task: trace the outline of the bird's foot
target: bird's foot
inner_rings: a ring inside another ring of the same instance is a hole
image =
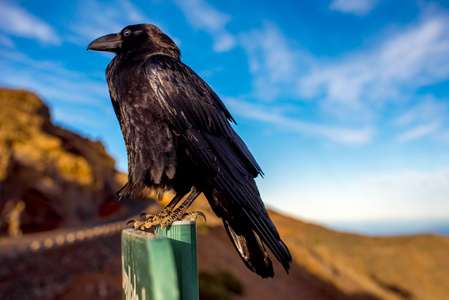
[[[197,220],[198,216],[202,217],[205,222],[206,218],[202,212],[198,211],[193,212],[189,213],[183,213],[181,210],[177,209],[171,213],[164,211],[164,210],[157,214],[153,214],[143,213],[140,216],[142,220],[131,220],[127,222],[127,226],[131,223],[135,229],[145,230],[154,226],[160,226],[162,229],[170,225],[175,221],[182,220]]]

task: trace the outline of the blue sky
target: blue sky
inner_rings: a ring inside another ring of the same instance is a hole
[[[23,88],[36,92],[49,104],[54,121],[62,126],[103,142],[121,170],[127,170],[126,153],[122,136],[109,99],[104,71],[113,55],[86,51],[87,46],[95,37],[119,31],[128,24],[153,23],[173,38],[182,51],[182,60],[206,80],[223,100],[239,124],[236,129],[250,148],[266,175],[257,181],[264,201],[270,207],[304,219],[327,224],[346,222],[368,222],[449,220],[449,11],[449,3],[420,1],[329,0],[325,1],[208,1],[203,0],[145,1],[66,1],[52,2],[0,0],[0,86]]]

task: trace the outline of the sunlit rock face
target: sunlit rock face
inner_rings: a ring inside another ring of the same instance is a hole
[[[115,193],[119,187],[116,178],[115,162],[106,152],[101,142],[90,140],[63,128],[53,125],[48,108],[35,94],[19,90],[0,89],[0,228],[5,231],[9,223],[20,217],[20,228],[25,231],[39,231],[64,226],[74,225],[86,221],[94,220],[118,210],[120,206],[115,199]],[[21,212],[17,212],[20,202],[26,204]]]

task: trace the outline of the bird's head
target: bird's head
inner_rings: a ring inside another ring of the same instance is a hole
[[[121,32],[100,37],[91,42],[88,46],[87,50],[104,51],[118,53],[134,52],[145,55],[158,54],[165,54],[178,59],[180,58],[180,51],[172,39],[165,34],[156,26],[149,24],[140,24],[125,27]]]

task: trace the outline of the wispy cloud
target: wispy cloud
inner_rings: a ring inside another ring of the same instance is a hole
[[[55,45],[61,44],[61,39],[54,28],[44,21],[33,15],[23,8],[15,4],[2,1],[0,3],[0,30],[7,34],[36,40],[44,44]],[[3,39],[1,40],[8,42],[8,40]]]
[[[98,1],[84,1],[80,4],[78,21],[73,24],[72,29],[76,36],[71,38],[73,41],[84,45],[86,42],[103,35],[114,32],[118,32],[130,24],[145,23],[150,21],[148,17],[138,8],[133,3],[128,0],[116,0],[111,3],[105,3]]]
[[[431,95],[426,95],[421,97],[417,103],[411,106],[402,112],[394,121],[395,124],[399,126],[405,126],[424,122],[424,123],[437,120],[442,121],[446,119],[448,114],[448,99],[438,99]]]
[[[94,78],[83,73],[65,69],[62,65],[55,61],[50,61],[36,60],[23,53],[18,53],[14,51],[0,50],[1,57],[0,64],[1,70],[8,75],[1,78],[1,83],[13,87],[30,89],[58,102],[90,107],[101,108],[109,104],[101,100],[108,97],[103,78]]]
[[[129,25],[145,23],[150,23],[159,27],[164,32],[170,36],[179,47],[181,43],[179,39],[171,34],[164,24],[160,24],[147,16],[138,6],[134,5],[132,1],[128,0],[112,0],[112,3],[108,3],[94,0],[81,0],[76,17],[76,21],[71,26],[70,30],[73,34],[67,39],[76,44],[87,46],[88,42],[103,35],[119,31]]]
[[[240,41],[248,56],[250,71],[253,76],[253,98],[259,100],[273,100],[286,99],[318,102],[326,115],[337,117],[336,124],[341,124],[338,120],[355,120],[361,130],[338,129],[319,124],[313,125],[274,115],[270,120],[268,111],[266,118],[259,114],[258,118],[267,122],[287,124],[303,134],[309,133],[347,144],[368,143],[374,136],[373,122],[381,113],[385,104],[410,103],[412,98],[418,103],[392,117],[395,124],[401,132],[395,139],[400,142],[408,142],[440,133],[445,125],[447,106],[443,101],[430,97],[417,98],[414,94],[418,88],[443,81],[449,78],[449,18],[444,15],[432,15],[403,31],[394,35],[385,36],[380,45],[356,51],[344,57],[322,60],[300,49],[291,48],[289,41],[275,24],[267,23],[260,29],[240,34]]]
[[[375,133],[374,129],[366,126],[361,128],[360,127],[354,128],[344,127],[337,125],[326,125],[302,121],[298,119],[286,116],[281,112],[270,109],[265,106],[258,104],[250,103],[240,99],[230,98],[226,98],[226,102],[233,112],[243,112],[240,116],[247,118],[256,120],[278,126],[283,130],[292,131],[299,133],[306,136],[323,138],[330,141],[348,145],[357,145],[364,144],[371,141]]]
[[[263,28],[240,34],[240,41],[248,56],[250,71],[253,76],[253,87],[254,95],[257,99],[272,100],[284,96],[296,93],[294,86],[302,68],[301,64],[307,61],[299,51],[294,51],[288,44],[287,40],[276,25],[266,22]]]
[[[230,32],[226,30],[226,24],[231,20],[230,16],[216,9],[203,0],[174,0],[177,5],[183,12],[186,17],[188,22],[195,28],[203,30],[209,33],[212,37],[214,41],[213,48],[215,52],[224,52],[233,48],[236,44],[236,38]]]
[[[330,5],[329,8],[333,10],[339,11],[345,13],[351,13],[357,15],[362,16],[368,13],[378,4],[378,0],[333,0]]]
[[[398,136],[397,139],[400,142],[408,142],[422,138],[430,135],[436,132],[437,132],[437,130],[441,128],[441,124],[438,122],[430,122],[432,123],[421,125],[419,125],[410,129],[403,133]]]
[[[408,142],[429,136],[434,136],[438,138],[443,135],[446,135],[442,132],[448,115],[448,105],[446,99],[438,99],[431,95],[427,95],[418,99],[418,102],[405,110],[393,121],[393,124],[404,130],[404,131],[397,136],[397,141],[402,142]]]
[[[354,52],[344,58],[339,58],[329,62],[318,62],[308,75],[299,79],[299,91],[307,98],[322,97],[331,108],[343,107],[357,111],[362,111],[383,102],[402,99],[419,88],[426,85],[440,82],[449,78],[449,21],[447,17],[439,16],[427,19],[401,33],[386,39],[377,47],[363,51]]]

